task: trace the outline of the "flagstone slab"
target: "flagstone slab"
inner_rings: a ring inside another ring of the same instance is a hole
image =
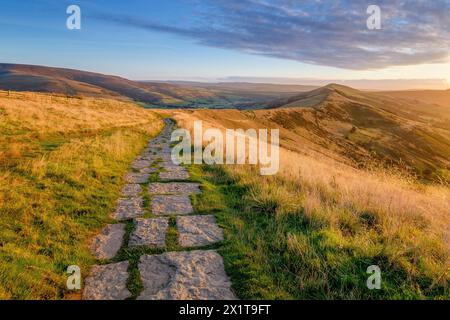
[[[143,204],[143,197],[133,197],[131,198],[122,198],[118,200],[118,204],[116,210],[111,216],[117,220],[125,220],[143,216],[144,215]]]
[[[175,172],[186,171],[188,170],[184,167],[180,165],[175,164],[171,161],[167,162],[164,161],[159,164],[159,165],[164,171],[171,172]]]
[[[155,152],[156,153],[148,153],[142,156],[143,158],[144,159],[153,162],[151,163],[155,163],[155,162],[160,160],[161,159],[159,155]]]
[[[98,266],[93,266],[90,274],[85,280],[83,295],[83,300],[123,300],[131,297],[131,293],[127,288],[127,281],[129,276],[128,272],[129,262],[127,261],[117,263]]]
[[[172,215],[170,214],[179,215],[184,215],[193,213],[193,208],[191,203],[191,199],[186,195],[157,195],[152,197],[152,213],[158,215]]]
[[[150,194],[157,194],[161,195],[168,194],[182,194],[186,195],[191,194],[197,194],[201,192],[199,183],[174,182],[166,183],[156,182],[154,183],[150,183],[148,187]]]
[[[152,162],[148,160],[140,159],[139,160],[135,160],[132,164],[132,168],[138,170],[149,167],[152,165]]]
[[[165,246],[166,235],[169,223],[168,218],[153,218],[151,219],[135,219],[135,229],[130,236],[129,247],[145,246],[150,247],[155,247],[160,248]]]
[[[125,197],[137,197],[141,194],[142,190],[142,189],[141,185],[137,184],[127,184],[122,190],[122,195]]]
[[[190,176],[188,172],[184,170],[179,170],[181,171],[174,171],[160,172],[159,175],[159,179],[164,181],[179,180],[185,180],[189,179]]]
[[[150,174],[144,173],[128,173],[126,176],[126,180],[128,183],[139,184],[143,184],[148,182],[150,177]]]
[[[225,272],[222,258],[216,251],[210,250],[208,251],[172,252],[165,253],[161,255],[145,255],[141,256],[139,264],[139,269],[144,288],[141,294],[139,295],[138,300],[232,300],[237,299],[231,289],[231,283]]]
[[[184,247],[190,247],[210,245],[223,240],[223,231],[216,223],[215,217],[211,215],[198,215],[196,216],[178,216],[176,220],[179,236],[179,244]]]
[[[153,173],[157,171],[157,169],[152,167],[146,167],[148,168],[144,168],[140,170],[140,173],[148,174]]]
[[[97,235],[93,240],[91,244],[91,252],[97,259],[104,260],[108,260],[114,258],[120,249],[122,245],[125,232],[125,224],[113,224],[107,226],[102,230],[101,234]]]

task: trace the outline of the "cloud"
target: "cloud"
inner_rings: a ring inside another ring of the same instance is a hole
[[[184,22],[171,25],[135,17],[105,15],[97,17],[131,27],[174,34],[193,39],[201,45],[235,50],[259,55],[293,60],[306,63],[358,70],[379,69],[394,66],[447,62],[450,50],[450,1],[446,0],[427,1],[423,0],[384,0],[374,1],[380,6],[382,15],[382,30],[368,30],[366,26],[368,1],[342,0],[308,0],[304,1],[288,0],[190,0],[193,10]]]

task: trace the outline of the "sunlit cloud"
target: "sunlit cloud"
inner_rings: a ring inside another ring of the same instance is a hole
[[[193,39],[199,44],[211,47],[230,49],[248,53],[297,61],[312,64],[360,70],[380,69],[393,66],[412,65],[427,63],[440,63],[448,61],[450,49],[450,2],[445,0],[431,1],[377,1],[382,13],[382,30],[368,30],[366,26],[368,1],[335,1],[216,0],[190,1],[196,8],[193,15],[175,25],[151,21],[136,17],[98,14],[97,18],[132,27],[153,31],[169,33]]]

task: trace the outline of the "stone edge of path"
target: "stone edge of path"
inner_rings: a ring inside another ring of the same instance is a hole
[[[85,284],[83,292],[83,300],[123,300],[131,297],[131,293],[127,287],[127,283],[129,276],[128,270],[129,266],[129,261],[120,261],[122,262],[104,265],[96,265],[92,267],[90,274],[85,280]]]
[[[237,299],[231,288],[231,283],[225,271],[222,257],[214,250],[195,250],[193,251],[168,252],[158,255],[144,255],[140,257],[138,266],[144,288],[137,299],[140,300],[155,300],[159,299],[168,300],[233,300]]]
[[[125,232],[126,225],[122,223],[115,224],[110,224],[103,228],[100,234],[93,238],[91,242],[90,248],[91,252],[96,259],[101,260],[109,260],[115,257],[119,250],[121,249],[126,231]]]

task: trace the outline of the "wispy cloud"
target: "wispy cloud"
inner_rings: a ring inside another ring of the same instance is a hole
[[[173,25],[148,20],[136,17],[112,15],[100,15],[96,17],[135,28],[174,34],[190,38],[205,46],[230,49],[255,54],[293,60],[313,64],[360,70],[377,69],[394,66],[444,62],[449,58],[450,46],[450,1],[446,0],[427,1],[423,0],[380,0],[376,2],[382,9],[382,30],[368,30],[366,26],[368,1],[340,0],[331,0],[327,1],[313,0],[302,1],[286,0],[191,0],[192,5],[196,8],[186,20]]]

